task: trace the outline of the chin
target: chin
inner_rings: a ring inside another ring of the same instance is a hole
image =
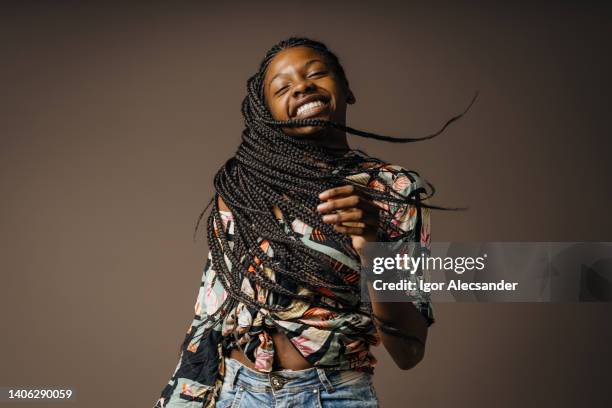
[[[323,136],[325,133],[325,128],[320,126],[308,126],[306,127],[294,128],[293,130],[293,134],[298,137],[314,137],[312,138]]]
[[[324,133],[325,127],[321,126],[305,126],[307,127],[294,128],[296,132],[302,135],[311,135],[315,136],[319,133]],[[326,121],[333,121],[333,119],[327,115],[323,116],[316,116],[305,118],[306,119],[316,119]]]

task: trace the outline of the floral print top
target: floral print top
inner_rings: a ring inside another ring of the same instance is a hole
[[[176,368],[153,408],[213,408],[224,376],[223,358],[232,347],[240,347],[260,372],[272,371],[275,349],[267,328],[282,330],[303,357],[314,366],[338,370],[373,370],[376,360],[369,348],[380,344],[380,338],[370,316],[353,312],[341,313],[310,305],[300,300],[292,300],[287,312],[271,313],[263,309],[253,310],[240,303],[221,321],[217,322],[208,336],[200,336],[206,327],[204,322],[207,316],[215,312],[228,295],[216,277],[210,252],[202,276],[201,284],[194,308],[195,316],[187,331]],[[335,260],[334,268],[343,273],[347,282],[359,282],[360,264],[339,247],[339,243],[325,237],[322,232],[313,228],[296,218],[289,222],[279,219],[286,232],[290,228],[297,233],[305,245],[323,252]],[[387,163],[377,169],[378,181],[367,172],[349,176],[355,182],[381,190],[389,187],[403,195],[420,194],[425,187],[418,173]],[[414,231],[400,239],[418,242],[425,248],[430,248],[430,209],[419,206],[393,203],[385,204],[377,202],[379,206],[388,209],[392,215],[391,222],[405,232]],[[245,278],[242,282],[242,292],[266,304],[278,304],[275,294]],[[434,321],[434,313],[428,295],[417,291],[413,303],[431,325]],[[234,220],[231,212],[220,211],[223,224],[230,246],[234,232]],[[260,247],[272,257],[274,253],[267,240],[260,239]],[[394,230],[382,235],[389,241],[397,240],[400,232]],[[322,299],[328,299],[330,305],[335,303],[325,296],[330,289],[319,288]],[[266,267],[263,272],[271,279],[275,280],[274,271]],[[297,294],[309,294],[310,289],[294,287]],[[347,154],[357,154],[367,158],[367,154],[359,150],[352,150]],[[423,279],[417,273],[409,279]]]

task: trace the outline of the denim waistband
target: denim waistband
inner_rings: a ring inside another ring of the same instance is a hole
[[[360,379],[371,382],[372,373],[353,370],[335,370],[316,367],[300,370],[293,370],[287,369],[275,371],[267,373],[257,371],[246,366],[237,360],[225,356],[225,381],[232,390],[237,384],[248,389],[253,392],[267,392],[280,391],[295,392],[307,387],[323,385],[327,392],[333,392],[334,388],[345,382],[356,381]]]

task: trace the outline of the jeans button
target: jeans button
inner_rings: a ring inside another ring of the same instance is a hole
[[[288,380],[279,376],[274,375],[270,375],[270,382],[273,390],[278,390],[282,388]]]

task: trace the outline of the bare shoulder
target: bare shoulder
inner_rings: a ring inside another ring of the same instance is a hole
[[[219,209],[222,211],[230,212],[230,210],[225,203],[220,195],[218,197],[218,201]]]

